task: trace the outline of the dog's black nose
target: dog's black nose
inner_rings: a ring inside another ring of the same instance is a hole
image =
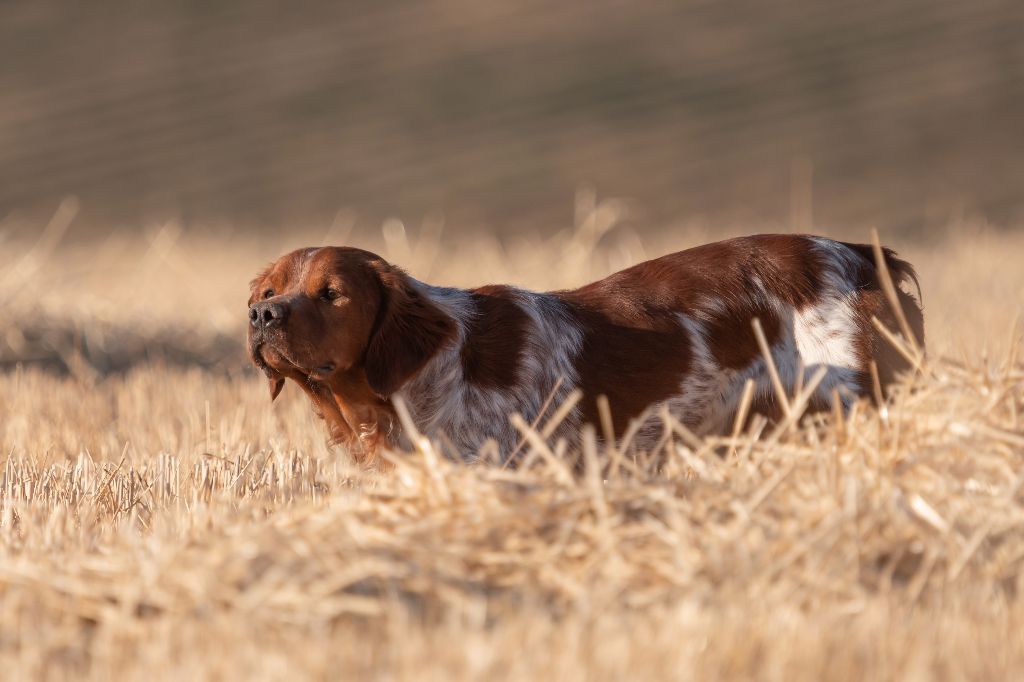
[[[255,327],[269,328],[283,324],[288,314],[288,308],[284,303],[267,300],[258,302],[249,307],[249,313],[250,323]]]

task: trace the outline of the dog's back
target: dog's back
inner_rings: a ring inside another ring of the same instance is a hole
[[[784,387],[791,395],[796,385],[824,367],[825,375],[811,399],[811,409],[828,408],[835,390],[846,406],[859,395],[873,396],[872,362],[876,363],[881,390],[885,390],[909,363],[873,326],[873,316],[893,331],[900,329],[883,290],[871,247],[800,235],[759,235],[705,245],[642,263],[577,290],[555,293],[573,309],[584,336],[577,367],[581,387],[590,400],[584,402],[585,419],[597,420],[595,396],[607,395],[614,410],[616,432],[621,433],[631,419],[650,406],[663,404],[700,433],[720,430],[731,423],[747,379],[755,381],[754,410],[778,418],[783,410],[750,321],[758,319]],[[919,304],[898,285],[917,280],[912,267],[885,249],[884,256],[906,317],[919,345],[923,345],[923,316]]]

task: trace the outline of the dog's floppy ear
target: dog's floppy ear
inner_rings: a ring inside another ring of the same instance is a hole
[[[425,365],[430,358],[456,335],[456,323],[453,319],[419,292],[404,272],[392,266],[383,265],[378,273],[383,289],[382,301],[376,330],[371,336],[366,353],[364,367],[369,386],[379,397],[386,398],[395,392],[410,378]]]

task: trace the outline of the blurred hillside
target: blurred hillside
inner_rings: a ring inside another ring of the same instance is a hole
[[[574,190],[583,183],[636,202],[645,224],[691,217],[753,216],[782,225],[814,220],[830,226],[877,224],[887,231],[914,230],[969,212],[1004,225],[1024,215],[1024,5],[1017,0],[911,0],[853,3],[835,0],[632,2],[623,0],[493,3],[453,0],[304,3],[301,10],[264,1],[131,3],[122,0],[106,3],[1,3],[0,19],[0,219],[51,214],[59,198],[72,193],[82,198],[81,222],[107,226],[173,218],[192,223],[267,226],[327,219],[344,207],[371,221],[394,214],[412,220],[442,211],[456,227],[483,223],[500,230],[569,223]]]

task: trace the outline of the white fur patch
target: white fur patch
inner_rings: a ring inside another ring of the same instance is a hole
[[[819,367],[827,367],[827,373],[817,389],[818,397],[827,400],[832,390],[844,385],[856,391],[859,365],[855,350],[855,344],[858,328],[850,297],[843,295],[835,295],[794,315],[794,333],[796,350],[808,377],[817,372]]]

